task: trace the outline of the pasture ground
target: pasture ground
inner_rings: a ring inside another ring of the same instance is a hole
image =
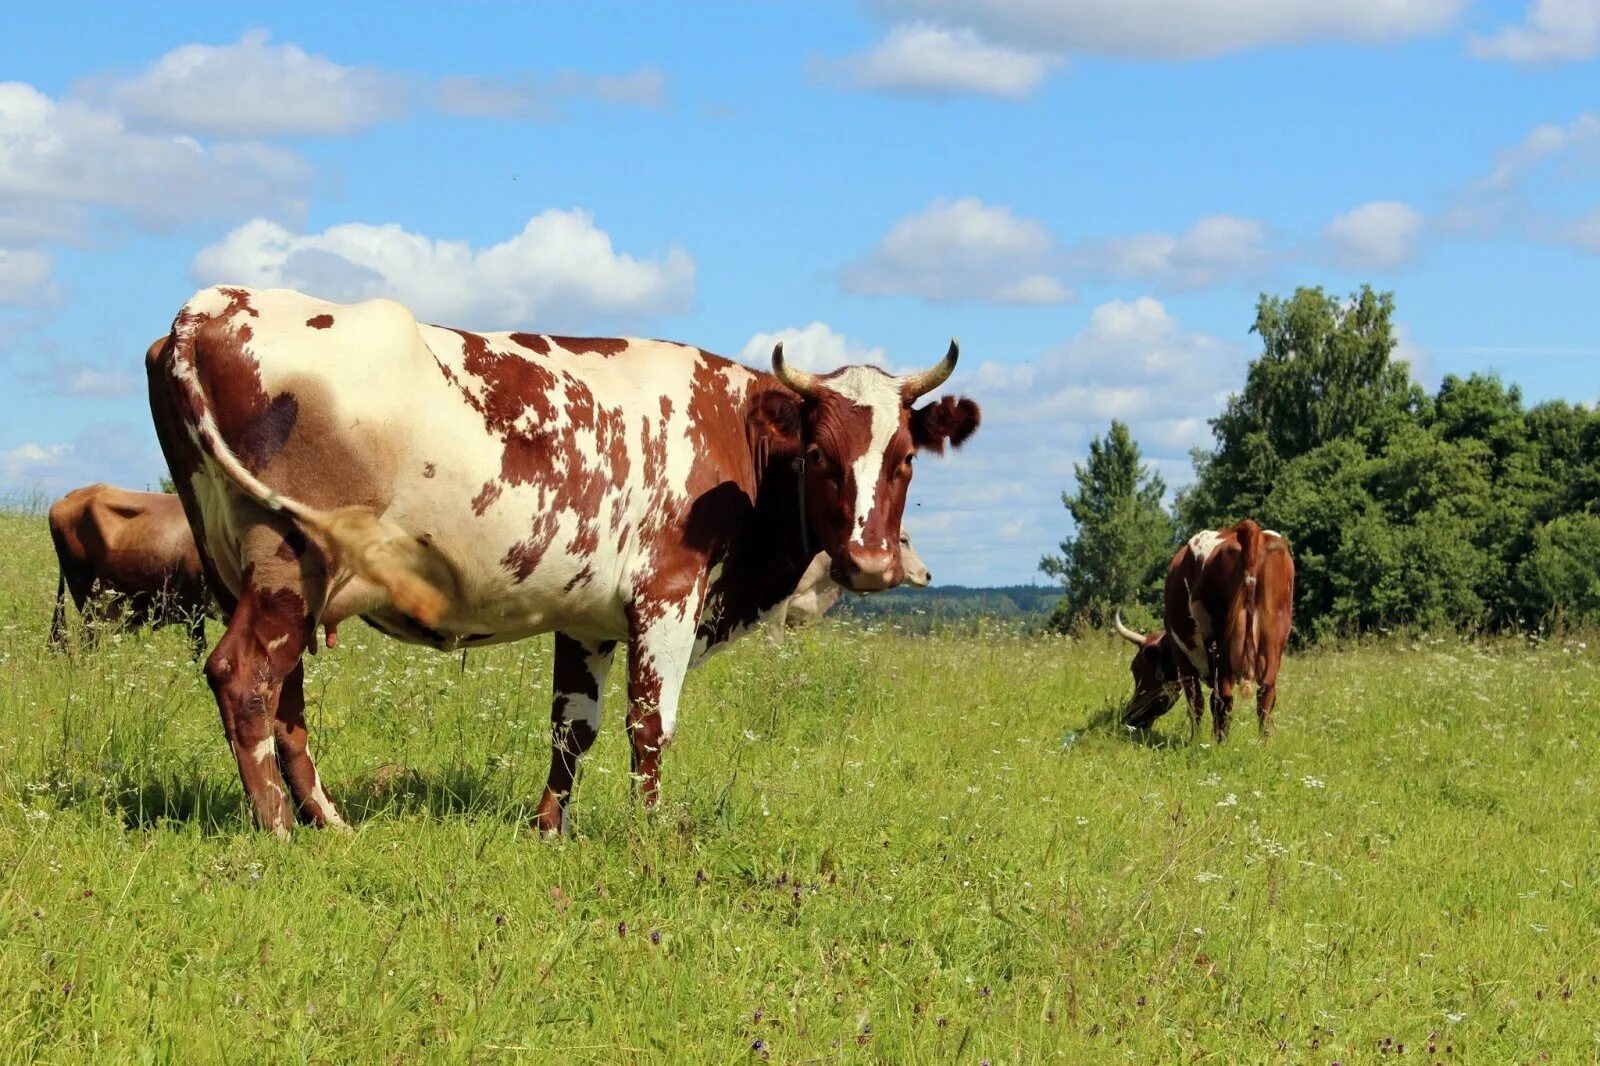
[[[1600,646],[1574,638],[1542,645],[1413,641],[1296,655],[1286,664],[1278,737],[1263,747],[1248,709],[1227,746],[1189,745],[1181,709],[1139,743],[1102,724],[1129,684],[1123,645],[980,635],[916,639],[825,624],[778,649],[749,638],[690,677],[677,745],[666,754],[664,809],[647,819],[631,803],[615,671],[606,727],[578,790],[572,838],[546,842],[525,830],[547,770],[548,639],[455,658],[398,645],[353,622],[309,667],[313,753],[355,833],[300,832],[286,845],[250,830],[210,696],[177,631],[114,639],[93,654],[57,658],[43,647],[55,574],[42,519],[2,516],[0,575],[0,1059],[55,1061],[790,1061],[1357,1062],[1394,1053],[1429,1062],[1595,1061],[1600,1041]]]

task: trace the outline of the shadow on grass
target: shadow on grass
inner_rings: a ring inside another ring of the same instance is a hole
[[[484,767],[453,766],[442,770],[421,770],[390,762],[365,772],[332,789],[333,798],[348,822],[355,824],[378,818],[425,814],[435,817],[484,816],[503,818],[508,821],[529,821],[534,809],[506,782],[506,775]]]
[[[175,771],[148,777],[125,772],[77,779],[65,779],[54,787],[52,798],[59,810],[100,810],[121,820],[127,830],[144,830],[158,827],[163,823],[193,824],[205,835],[227,835],[237,832],[246,822],[247,812],[244,795],[236,779]]]
[[[55,799],[60,809],[102,809],[120,818],[127,830],[147,830],[169,823],[195,825],[203,835],[233,835],[252,826],[251,809],[237,777],[211,774],[186,774],[175,770],[148,778],[125,774],[72,781],[57,789]],[[505,782],[506,775],[486,768],[453,767],[442,771],[420,770],[388,763],[342,783],[330,782],[330,793],[348,823],[357,824],[372,819],[424,814],[439,818],[469,816],[529,822],[534,809]]]
[[[1153,725],[1162,715],[1143,716],[1142,727],[1128,724],[1128,705],[1117,703],[1106,703],[1093,712],[1083,727],[1083,733],[1120,738],[1142,746],[1158,749],[1169,749],[1183,746],[1183,741],[1178,735],[1154,732]]]

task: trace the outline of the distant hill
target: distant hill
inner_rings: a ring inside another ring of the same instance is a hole
[[[923,631],[950,626],[966,627],[982,620],[998,620],[1029,628],[1043,623],[1061,596],[1060,587],[1044,585],[1023,585],[992,587],[942,585],[922,589],[902,588],[866,596],[845,595],[831,613],[838,618],[852,618],[865,623],[891,623],[913,631]]]

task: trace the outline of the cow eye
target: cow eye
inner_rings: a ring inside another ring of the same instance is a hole
[[[912,470],[915,452],[906,455],[902,462],[902,470],[908,474]]]
[[[826,459],[822,449],[814,443],[808,446],[806,454],[806,461],[810,464],[821,468],[826,466]]]

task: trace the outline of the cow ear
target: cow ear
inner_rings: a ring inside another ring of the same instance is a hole
[[[978,428],[981,416],[978,405],[969,398],[946,396],[912,412],[910,426],[916,448],[942,454],[947,440],[952,447],[960,447]]]
[[[746,418],[746,432],[753,451],[763,456],[772,452],[798,449],[801,437],[802,419],[799,405],[792,396],[778,391],[768,391],[756,398],[749,408]]]

